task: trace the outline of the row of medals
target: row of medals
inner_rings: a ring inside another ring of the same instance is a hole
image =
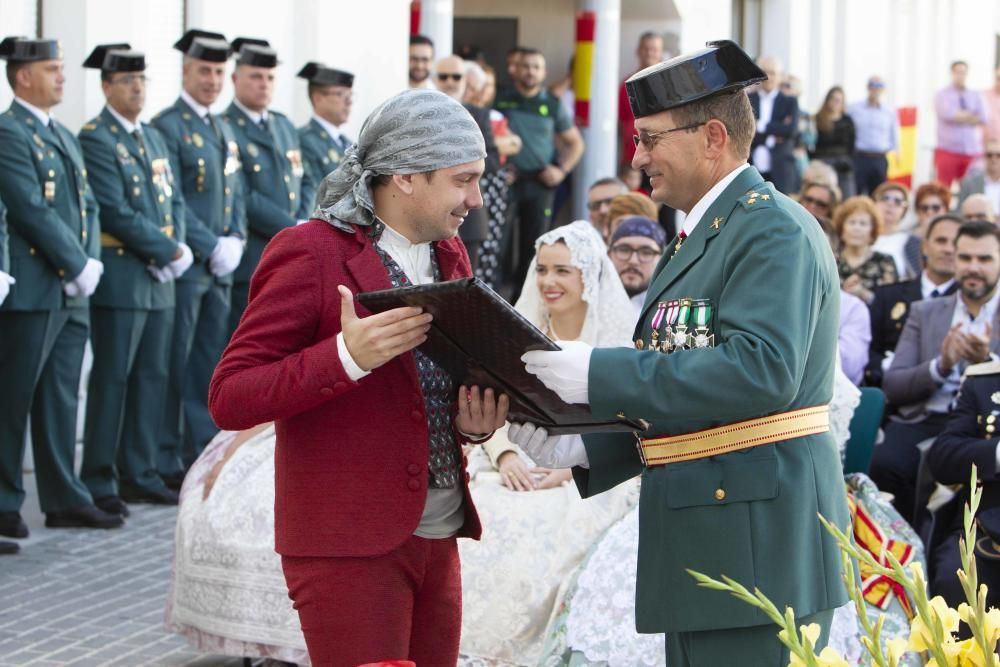
[[[706,348],[714,346],[714,334],[710,333],[711,307],[709,299],[697,299],[684,298],[659,302],[651,321],[651,335],[648,349],[657,352],[666,353],[695,348]],[[640,350],[646,348],[643,338],[635,340],[635,347]],[[694,324],[693,330],[688,326],[692,319]]]

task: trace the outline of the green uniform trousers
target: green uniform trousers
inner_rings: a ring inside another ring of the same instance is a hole
[[[157,471],[157,436],[162,418],[163,398],[166,392],[169,347],[173,321],[173,309],[149,310],[94,307],[92,311],[92,340],[94,362],[89,381],[85,441],[81,478],[95,498],[118,495],[118,478],[132,486],[153,491],[166,489]]]
[[[786,667],[789,662],[789,650],[778,638],[778,625],[769,624],[760,626],[691,632],[667,633],[666,638],[666,663],[671,667],[719,667],[725,665],[745,667]],[[826,610],[795,620],[798,626],[816,623],[821,626],[821,634],[815,650],[817,654],[828,642],[834,610]]]
[[[159,445],[158,468],[161,475],[170,475],[182,472],[193,463],[204,447],[219,430],[212,420],[207,408],[208,388],[215,367],[227,342],[230,295],[230,286],[198,280],[177,282],[174,330],[170,354],[170,376]]]
[[[232,285],[226,342],[231,338],[237,327],[248,304],[249,292],[249,283],[237,283]]]
[[[48,311],[0,311],[0,385],[3,389],[0,404],[0,512],[15,512],[20,510],[25,494],[22,482],[22,470],[26,430],[30,419],[36,477],[41,508],[45,513],[63,511],[93,503],[86,488],[74,474],[74,460],[79,384],[90,318],[85,308]]]

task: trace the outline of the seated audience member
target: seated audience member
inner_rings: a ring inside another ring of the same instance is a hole
[[[952,296],[918,302],[913,305],[889,368],[885,373],[882,386],[889,404],[899,409],[886,427],[884,441],[875,447],[869,474],[881,490],[893,493],[896,509],[909,521],[914,517],[915,485],[920,456],[916,445],[926,439],[936,437],[943,430],[963,372],[968,365],[987,361],[1000,347],[994,328],[998,294],[996,287],[1000,271],[1000,231],[992,223],[966,222],[959,227],[955,242],[955,277],[959,290]]]
[[[613,198],[629,191],[629,187],[620,179],[612,177],[605,177],[594,182],[588,191],[587,204],[590,222],[605,240],[609,234],[608,227],[610,222],[609,213],[610,205]]]
[[[636,322],[640,317],[646,294],[656,266],[662,256],[667,239],[664,231],[657,221],[643,216],[627,216],[621,219],[610,239],[608,253],[635,310]]]
[[[804,181],[797,198],[798,203],[815,217],[830,219],[841,200],[839,187],[822,182]]]
[[[1000,207],[1000,138],[993,138],[985,141],[984,162],[984,168],[971,172],[961,180],[958,201],[963,202],[970,196],[974,194],[987,194],[995,209]]]
[[[996,224],[997,220],[997,215],[993,200],[988,196],[984,194],[972,194],[963,200],[959,209],[959,213],[962,218],[968,221],[976,220]]]
[[[838,339],[839,356],[843,373],[857,386],[861,383],[868,360],[871,335],[871,327],[869,309],[861,299],[842,290],[841,294]]]
[[[822,161],[818,160],[812,160],[806,166],[801,177],[803,182],[820,183],[832,187],[837,186],[839,190],[837,173],[834,168]]]
[[[900,224],[907,211],[910,191],[900,183],[886,181],[876,188],[872,196],[882,215],[882,231],[873,248],[875,250],[890,255],[896,264],[897,273],[901,278],[906,277],[906,261],[904,251],[904,247],[910,236],[909,232],[900,228]]]
[[[650,197],[642,193],[634,192],[630,192],[616,196],[612,201],[609,208],[607,234],[603,236],[606,244],[617,226],[624,217],[636,215],[658,220],[658,206]]]
[[[949,211],[951,202],[951,195],[948,189],[939,182],[933,181],[922,185],[916,190],[914,197],[914,204],[917,221],[917,226],[904,244],[904,254],[906,262],[906,268],[902,275],[913,277],[921,273],[923,262],[923,258],[921,254],[921,243],[926,234],[927,227],[932,219]]]
[[[922,245],[922,253],[925,258],[925,267],[918,278],[878,287],[871,305],[871,344],[865,378],[867,386],[881,386],[883,374],[888,367],[907,318],[911,304],[916,301],[950,295],[958,288],[954,280],[954,240],[962,220],[951,213],[936,218],[930,223]]]
[[[960,486],[956,496],[937,512],[938,518],[947,522],[947,534],[930,554],[932,578],[930,584],[932,595],[941,595],[953,609],[967,599],[956,573],[961,566],[959,541],[963,534],[964,505],[969,501],[969,484],[972,466],[976,465],[978,477],[982,484],[982,495],[977,516],[978,531],[975,547],[975,557],[979,581],[988,587],[986,607],[1000,606],[1000,482],[998,476],[998,461],[1000,454],[997,429],[1000,409],[997,399],[1000,388],[1000,362],[992,361],[968,367],[952,413],[943,432],[938,436],[928,453],[927,462],[935,480],[943,484]]]
[[[874,290],[877,286],[896,282],[898,278],[894,261],[889,255],[873,250],[873,245],[878,237],[882,224],[881,212],[868,197],[858,196],[849,199],[839,206],[834,217],[834,226],[841,245],[837,263],[843,290],[858,297],[867,304],[872,302]]]

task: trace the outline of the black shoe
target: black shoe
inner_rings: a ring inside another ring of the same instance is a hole
[[[167,488],[152,490],[139,487],[121,485],[120,492],[121,499],[129,503],[143,503],[165,505],[178,505],[179,500],[179,496],[177,492]]]
[[[180,490],[186,475],[185,471],[178,471],[178,472],[167,474],[161,474],[160,476],[167,488],[174,491],[178,491]]]
[[[70,510],[58,512],[50,512],[46,514],[45,526],[51,528],[74,528],[78,527],[106,529],[117,528],[124,525],[124,521],[121,516],[105,512],[93,505],[84,505]]]
[[[0,512],[0,535],[8,537],[20,539],[27,538],[29,534],[28,527],[23,521],[19,512]]]
[[[18,554],[20,550],[19,544],[12,542],[0,540],[0,555],[11,555]]]
[[[98,498],[95,498],[94,503],[99,509],[106,513],[119,516],[126,518],[130,516],[130,512],[128,506],[119,496],[112,495]]]

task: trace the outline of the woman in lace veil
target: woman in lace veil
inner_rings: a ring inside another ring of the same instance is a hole
[[[546,625],[559,601],[562,583],[572,573],[599,536],[633,506],[638,496],[634,480],[610,492],[585,501],[581,499],[568,471],[537,468],[506,436],[504,428],[470,456],[470,472],[476,473],[470,489],[486,530],[480,542],[462,540],[459,545],[463,566],[463,622],[461,651],[467,665],[534,664],[539,655]],[[589,222],[579,221],[553,230],[540,237],[516,309],[553,340],[583,340],[595,346],[629,346],[634,326],[634,311],[600,236]]]

